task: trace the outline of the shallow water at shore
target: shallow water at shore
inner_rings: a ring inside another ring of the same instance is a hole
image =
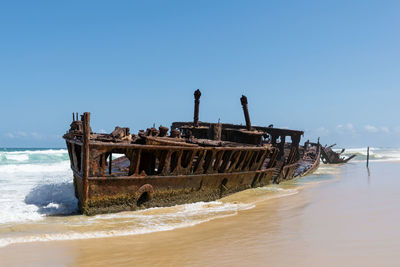
[[[363,161],[335,166],[323,166],[313,175],[279,185],[246,190],[212,203],[197,203],[164,208],[89,217],[79,215],[42,217],[34,220],[0,224],[0,257],[4,263],[17,265],[26,262],[41,265],[92,265],[119,264],[148,266],[183,265],[250,265],[254,266],[271,265],[335,265],[340,264],[353,265],[396,265],[397,254],[400,250],[400,230],[397,229],[400,221],[398,210],[400,200],[398,176],[400,165],[391,159],[387,161],[371,161],[369,177]]]
[[[70,240],[133,235],[170,230],[194,225],[223,217],[236,215],[239,211],[254,208],[257,202],[296,194],[306,183],[306,178],[299,182],[292,182],[247,190],[220,200],[207,203],[201,202],[164,208],[155,208],[141,211],[99,215],[91,217],[77,215],[77,202],[73,193],[72,175],[66,150],[46,149],[48,150],[21,150],[0,152],[0,175],[3,179],[4,185],[0,190],[0,247],[14,244],[60,240]],[[327,175],[330,171],[329,167],[322,167],[319,172]],[[314,177],[309,182],[315,183],[318,179]]]

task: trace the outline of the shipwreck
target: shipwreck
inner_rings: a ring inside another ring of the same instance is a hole
[[[356,154],[346,157],[341,156],[345,151],[345,149],[343,149],[339,152],[336,152],[332,150],[332,146],[333,147],[337,144],[333,144],[333,145],[321,147],[321,159],[324,164],[337,164],[346,163],[355,157],[356,157]]]
[[[246,96],[242,96],[241,101],[246,125],[199,122],[199,109],[201,92],[197,89],[194,94],[194,119],[190,122],[173,122],[170,129],[162,126],[149,128],[145,131],[141,130],[136,134],[131,134],[129,128],[116,127],[111,134],[93,133],[90,126],[90,113],[86,112],[79,119],[77,114],[73,114],[73,120],[68,131],[63,137],[66,141],[74,180],[75,194],[78,200],[79,210],[84,214],[89,215],[172,205],[201,201],[212,201],[233,193],[253,187],[258,187],[280,182],[309,174],[318,168],[321,150],[320,144],[307,142],[300,146],[302,131],[251,125]],[[117,154],[121,157],[113,158]]]

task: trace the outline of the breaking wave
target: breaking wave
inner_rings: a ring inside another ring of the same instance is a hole
[[[0,224],[15,223],[42,220],[44,216],[56,214],[68,214],[76,212],[76,201],[73,193],[71,196],[72,180],[72,172],[70,171],[68,153],[66,149],[0,149]]]
[[[68,160],[68,151],[65,149],[47,149],[43,150],[37,149],[2,149],[0,152],[0,165],[17,164],[27,164],[50,163],[54,163],[63,161]]]
[[[378,148],[370,147],[369,155],[369,159],[372,161],[396,161],[400,160],[400,149],[398,148]],[[352,155],[355,154],[356,156],[353,161],[365,161],[367,158],[367,149],[366,147],[364,148],[354,148],[346,149],[344,153],[342,155],[347,157]],[[337,150],[335,151],[339,151],[341,150]]]

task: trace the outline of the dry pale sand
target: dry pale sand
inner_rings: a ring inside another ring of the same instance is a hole
[[[295,195],[258,202],[255,208],[241,211],[236,215],[218,219],[191,227],[141,235],[113,238],[47,242],[12,245],[0,249],[0,266],[26,265],[33,266],[168,266],[332,266],[397,266],[400,255],[400,173],[400,164],[387,162],[371,164],[369,177],[364,165],[360,163],[343,165],[335,179],[306,188]]]

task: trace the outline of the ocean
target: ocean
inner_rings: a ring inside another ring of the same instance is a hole
[[[194,226],[203,227],[211,227],[202,225],[215,225],[219,222],[226,220],[231,221],[242,221],[240,214],[253,214],[261,208],[275,203],[286,203],[286,210],[295,196],[304,197],[308,191],[318,192],[318,188],[334,186],[338,181],[345,182],[344,177],[353,169],[361,173],[365,172],[365,177],[380,176],[376,171],[378,166],[391,166],[396,169],[400,160],[400,149],[388,148],[370,148],[370,172],[368,176],[365,171],[366,148],[359,148],[347,149],[344,155],[357,154],[356,158],[346,165],[325,165],[321,163],[321,167],[312,175],[280,184],[246,190],[213,202],[201,202],[164,208],[156,208],[145,210],[93,216],[88,217],[78,214],[67,150],[63,149],[4,149],[0,150],[0,253],[16,246],[22,246],[32,244],[50,244],[55,241],[76,240],[82,242],[98,242],[94,240],[106,240],[118,237],[122,238],[172,232],[182,229],[190,229]],[[267,212],[262,219],[268,220]],[[364,174],[354,174],[357,177]],[[285,212],[280,210],[275,212]]]

